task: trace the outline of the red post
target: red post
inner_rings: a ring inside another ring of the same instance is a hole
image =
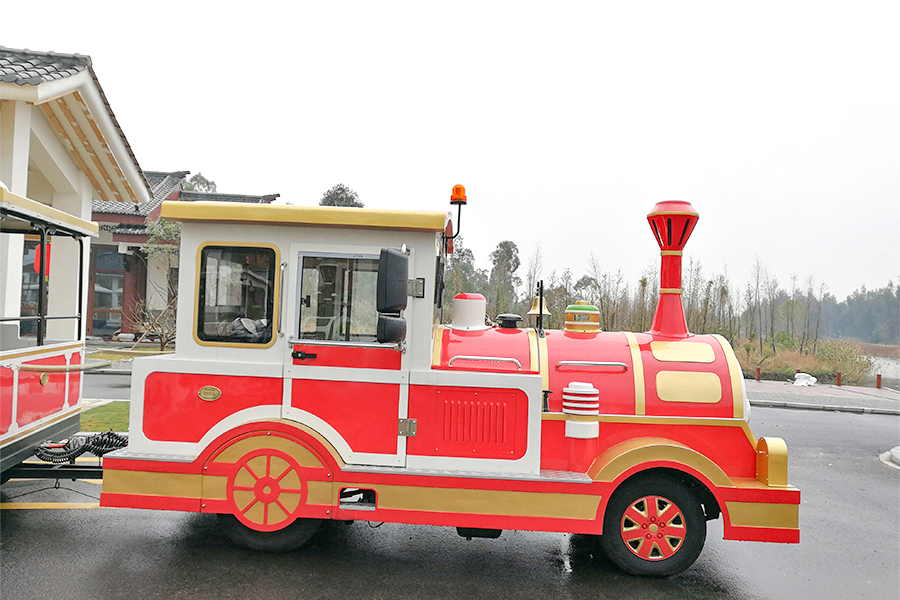
[[[836,384],[839,388],[841,386],[842,382],[842,373],[840,372],[836,372]]]
[[[755,369],[755,378],[758,383],[760,380],[760,370],[761,370],[759,366],[758,365]]]
[[[876,378],[876,388],[881,390],[882,386],[882,375],[877,373]]]

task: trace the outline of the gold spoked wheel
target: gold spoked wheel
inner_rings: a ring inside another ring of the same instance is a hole
[[[236,463],[236,468],[229,477],[227,487],[228,497],[233,506],[235,516],[241,523],[257,531],[274,531],[285,527],[295,520],[297,511],[305,500],[306,487],[300,475],[300,466],[290,455],[275,449],[263,448],[249,453]]]

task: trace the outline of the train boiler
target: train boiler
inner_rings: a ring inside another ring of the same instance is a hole
[[[787,445],[779,438],[753,436],[740,367],[727,339],[688,332],[681,302],[681,255],[699,217],[688,202],[668,201],[656,205],[647,217],[662,254],[660,299],[650,332],[601,332],[598,308],[582,302],[568,306],[563,330],[544,329],[540,299],[535,327],[523,327],[519,315],[485,315],[485,297],[470,291],[454,298],[452,323],[439,323],[443,269],[454,235],[446,213],[387,211],[350,208],[164,203],[162,216],[182,222],[177,353],[134,361],[130,444],[106,458],[101,505],[217,513],[231,539],[250,548],[287,551],[304,543],[326,519],[452,526],[464,537],[498,537],[505,528],[598,535],[605,554],[628,573],[664,577],[689,568],[704,547],[707,520],[723,518],[725,539],[799,543],[799,491],[787,483]],[[463,186],[455,186],[450,202],[460,207],[467,202]]]

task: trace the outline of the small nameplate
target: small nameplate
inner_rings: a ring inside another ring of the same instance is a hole
[[[205,401],[214,401],[220,398],[222,394],[221,390],[214,386],[208,385],[200,388],[198,392],[198,397]]]
[[[49,377],[48,373],[44,372],[39,376],[39,381],[41,386],[46,386],[49,381]]]

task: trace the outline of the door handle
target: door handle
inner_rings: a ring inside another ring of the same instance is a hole
[[[302,351],[293,351],[291,355],[293,359],[303,360],[310,359],[314,359],[318,356],[313,353],[309,353]]]

